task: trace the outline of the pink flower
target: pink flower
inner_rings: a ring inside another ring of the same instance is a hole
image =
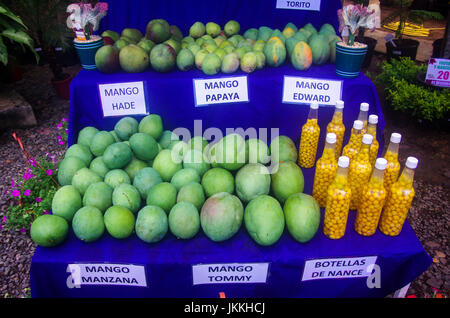
[[[11,193],[13,197],[17,197],[20,196],[20,191],[18,190],[13,190]]]
[[[2,223],[6,223],[7,219],[6,215],[5,215],[2,220]]]
[[[39,203],[42,202],[42,198],[38,197],[37,196],[35,200],[37,200],[35,201]]]
[[[50,176],[53,174],[53,170],[50,169],[46,171],[46,174]]]
[[[62,118],[63,123],[64,122],[67,122],[67,118]]]
[[[36,161],[32,158],[29,159],[29,164],[30,162],[32,166],[35,167],[36,165]]]
[[[58,140],[61,140],[62,138],[59,134],[57,137]]]
[[[27,180],[33,177],[32,176],[30,173],[25,173],[23,177],[24,180]]]
[[[12,179],[11,182],[11,187],[15,187],[16,185],[14,179]]]
[[[31,194],[31,190],[30,189],[26,189],[24,192],[25,197],[26,196],[29,196]]]
[[[64,145],[64,141],[59,141],[58,144],[60,145]]]
[[[62,123],[62,122],[58,124],[57,127],[59,129],[61,129],[63,124]]]

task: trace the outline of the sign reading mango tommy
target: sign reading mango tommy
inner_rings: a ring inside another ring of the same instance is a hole
[[[276,4],[276,8],[279,9],[288,9],[305,10],[316,11],[320,11],[320,8],[321,0],[305,0],[301,1],[287,0],[277,0]]]
[[[193,285],[206,284],[229,283],[266,283],[269,263],[229,263],[227,264],[201,264],[192,266],[193,276]]]
[[[284,79],[283,95],[282,102],[285,103],[309,104],[316,101],[319,105],[335,105],[338,100],[341,100],[342,90],[342,81],[328,80],[300,77],[285,76]]]
[[[373,267],[377,260],[377,256],[369,256],[367,257],[337,258],[329,259],[318,259],[306,261],[302,277],[302,281],[322,279],[345,278],[349,278],[368,277],[371,273]]]
[[[144,85],[142,81],[137,82],[118,83],[106,84],[98,84],[101,103],[104,117],[116,116],[139,115],[143,115],[148,114],[146,102],[146,97],[144,89]]]
[[[69,264],[67,270],[70,274],[67,280],[67,286],[70,288],[79,288],[83,285],[115,285],[126,286],[147,287],[147,284],[145,271],[145,267],[141,265],[133,265],[129,264],[125,265],[121,264],[83,264]]]
[[[203,106],[213,104],[244,102],[249,102],[248,93],[247,76],[238,76],[236,77],[217,78],[209,79],[194,79],[195,106]]]

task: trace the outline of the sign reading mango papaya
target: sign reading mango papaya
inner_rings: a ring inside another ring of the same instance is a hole
[[[327,80],[302,77],[298,77],[284,76],[284,83],[282,103],[286,103],[309,104],[316,101],[319,105],[335,105],[337,101],[341,99],[342,91],[342,81]]]
[[[193,285],[206,284],[229,283],[266,283],[269,263],[225,263],[223,264],[201,264],[192,266],[193,274]]]
[[[195,105],[200,106],[215,104],[245,102],[249,101],[248,95],[247,76],[238,76],[236,77],[217,78],[207,79],[194,79]]]
[[[137,82],[118,83],[104,84],[98,84],[101,103],[104,117],[148,114],[143,81]]]
[[[279,9],[288,9],[305,10],[316,11],[320,11],[320,8],[321,0],[305,0],[301,1],[287,0],[277,0],[276,4],[276,8]]]
[[[342,258],[308,260],[305,263],[302,279],[302,281],[322,279],[345,278],[350,278],[367,277],[371,274],[373,266],[376,262],[378,256],[370,256],[366,257]]]
[[[99,264],[91,264],[81,263],[79,264],[69,264],[67,270],[70,274],[67,280],[67,286],[70,288],[79,288],[83,285],[106,285],[147,287],[147,284],[145,271],[145,267],[141,265],[107,264],[103,263]]]

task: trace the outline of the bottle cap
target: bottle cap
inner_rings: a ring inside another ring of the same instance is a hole
[[[364,134],[362,139],[362,143],[368,145],[372,144],[373,140],[373,136],[369,134]]]
[[[327,133],[326,138],[326,142],[332,144],[336,143],[336,134],[334,133]]]
[[[406,165],[407,168],[413,169],[417,168],[418,163],[418,159],[414,157],[408,157],[405,165]]]
[[[347,168],[349,166],[350,160],[347,156],[341,156],[340,158],[339,156],[338,162],[338,166],[343,168]]]
[[[310,104],[310,108],[313,109],[318,109],[319,108],[319,104],[315,102],[314,102]]]
[[[369,109],[369,104],[364,102],[360,104],[360,110],[363,111],[368,111]]]
[[[378,122],[378,116],[376,115],[369,115],[369,123],[372,124],[377,124]]]
[[[390,139],[391,142],[396,143],[400,143],[401,139],[402,135],[401,137],[401,134],[397,133],[392,133]]]
[[[375,168],[379,170],[385,170],[387,166],[387,162],[388,163],[386,159],[382,158],[377,158],[375,164]]]
[[[357,130],[361,130],[363,127],[363,121],[359,120],[355,120],[353,126],[353,128]]]
[[[341,109],[345,108],[344,107],[344,101],[340,100],[339,99],[336,103],[336,108]]]

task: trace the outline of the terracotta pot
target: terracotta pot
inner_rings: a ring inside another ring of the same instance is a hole
[[[68,73],[66,78],[62,80],[58,80],[52,79],[51,81],[59,97],[63,99],[68,100],[70,99],[70,83],[73,78],[73,75],[69,74]]]

